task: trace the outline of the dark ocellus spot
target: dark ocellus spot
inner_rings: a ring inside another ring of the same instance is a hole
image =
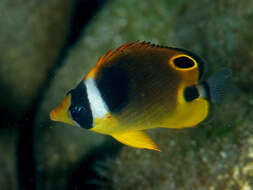
[[[122,68],[118,66],[112,66],[110,67],[105,67],[101,70],[96,79],[97,86],[102,96],[110,111],[110,112],[115,113],[120,112],[128,102],[128,95],[129,81],[128,76],[125,70]]]
[[[193,101],[195,99],[199,97],[199,93],[197,88],[194,84],[194,86],[186,87],[184,90],[184,96],[185,100],[189,102],[189,101]]]
[[[93,121],[92,114],[88,98],[86,88],[83,81],[81,81],[77,87],[69,92],[71,95],[71,104],[69,108],[69,111],[73,120],[76,122],[83,128],[89,129],[92,128]]]
[[[194,64],[193,60],[187,57],[183,56],[181,57],[175,58],[173,61],[176,67],[177,66],[178,68],[187,69],[185,68],[190,68],[194,66]]]
[[[199,75],[199,80],[202,80],[206,71],[206,68],[205,67],[207,66],[206,61],[199,56],[195,55],[197,54],[191,52],[191,51],[184,49],[178,48],[174,48],[170,47],[170,49],[176,50],[178,51],[182,51],[180,52],[184,53],[192,58],[196,61],[198,65]]]

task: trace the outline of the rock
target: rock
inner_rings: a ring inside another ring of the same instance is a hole
[[[233,1],[215,1],[207,0],[194,3],[183,1],[176,6],[172,6],[175,14],[170,19],[174,21],[170,26],[173,31],[171,36],[175,41],[178,47],[183,47],[194,51],[206,59],[209,63],[209,74],[217,70],[222,67],[229,67],[233,69],[233,76],[232,80],[235,86],[231,89],[226,101],[221,105],[216,106],[213,121],[207,124],[203,124],[196,128],[179,130],[157,129],[150,131],[153,138],[161,148],[161,153],[124,147],[120,155],[115,161],[111,160],[111,171],[108,173],[111,177],[114,188],[119,190],[132,189],[155,189],[159,190],[168,189],[253,189],[252,166],[252,135],[253,131],[252,124],[253,117],[252,104],[252,66],[252,42],[250,30],[253,26],[252,20],[253,10],[253,3],[250,1],[245,2]],[[155,25],[152,27],[161,32],[158,40],[164,33],[164,24],[162,19],[160,19],[161,27]],[[157,6],[165,7],[161,0]],[[152,9],[149,15],[151,17]]]
[[[99,149],[100,153],[104,151],[104,144],[111,143],[111,138],[79,128],[66,125],[61,123],[57,123],[49,121],[49,113],[62,99],[70,89],[75,87],[96,62],[100,53],[95,51],[91,43],[82,44],[80,43],[71,49],[69,55],[64,63],[62,68],[59,68],[47,92],[40,108],[36,117],[35,128],[35,140],[36,162],[39,189],[65,189],[71,184],[68,184],[69,180],[74,181],[74,179],[70,179],[74,173],[78,173],[78,169],[83,167],[82,165],[86,163],[86,159],[92,155],[95,149]],[[97,20],[95,17],[89,26],[93,28]],[[81,175],[85,176],[86,174],[84,170]],[[86,31],[83,38],[86,38]],[[71,188],[75,188],[75,183]],[[82,181],[86,179],[84,177]]]
[[[253,53],[249,50],[253,48],[253,40],[248,30],[253,27],[252,18],[253,20],[253,3],[249,1],[241,2],[223,0],[216,2],[206,0],[205,2],[193,4],[183,1],[180,12],[179,11],[175,21],[175,31],[173,36],[179,45],[189,49],[192,49],[201,54],[209,63],[209,69],[214,70],[221,67],[232,67],[234,74],[233,81],[243,90],[247,92],[253,90],[249,88],[253,81],[252,70],[253,72],[253,65],[250,61],[253,57]]]
[[[15,1],[1,0],[0,5],[0,24],[1,28],[0,35],[0,92],[1,101],[0,105],[1,109],[6,115],[10,114],[12,119],[16,117],[21,118],[23,112],[28,108],[41,85],[47,77],[47,73],[52,66],[56,63],[60,52],[65,42],[72,13],[73,1],[69,0],[63,2],[59,0],[45,0],[47,1],[32,0],[24,2],[16,0]]]
[[[14,190],[18,189],[17,171],[16,168],[17,167],[16,160],[16,146],[18,134],[17,136],[17,130],[10,129],[0,129],[0,165],[1,169],[0,176],[0,189],[3,190]]]
[[[38,161],[39,182],[44,189],[60,188],[64,189],[67,179],[74,168],[79,167],[79,161],[86,158],[87,154],[104,143],[104,136],[76,128],[67,127],[63,124],[56,124],[49,121],[48,115],[51,109],[61,101],[67,91],[76,85],[96,62],[99,56],[105,54],[108,49],[117,47],[123,43],[139,40],[151,41],[158,44],[186,48],[194,51],[206,59],[209,63],[209,74],[224,66],[232,68],[234,72],[233,81],[236,86],[231,89],[231,94],[223,104],[216,107],[214,119],[209,124],[203,124],[196,128],[180,130],[158,129],[149,131],[153,139],[162,149],[162,153],[145,150],[139,150],[124,146],[119,156],[106,163],[110,169],[107,174],[102,174],[110,178],[114,189],[120,190],[129,189],[219,189],[230,189],[249,188],[253,187],[252,182],[252,121],[253,117],[251,91],[249,86],[253,80],[249,74],[252,69],[252,64],[243,65],[252,61],[252,45],[250,29],[252,25],[251,18],[253,14],[252,4],[249,0],[244,2],[236,1],[199,1],[193,4],[183,0],[170,3],[166,0],[145,2],[147,1],[124,0],[114,1],[110,0],[105,6],[94,18],[85,31],[80,41],[71,51],[64,65],[56,75],[46,96],[36,120],[36,146]]]
[[[72,15],[73,1],[45,0],[46,1],[32,0],[24,2],[16,0],[12,1],[4,0],[0,0],[0,24],[1,28],[0,33],[0,96],[1,99],[0,106],[1,119],[0,124],[1,131],[0,144],[0,165],[1,169],[0,176],[0,190],[8,189],[13,190],[19,188],[19,178],[18,174],[28,172],[25,170],[19,173],[19,161],[18,152],[23,150],[18,150],[18,146],[20,142],[18,137],[20,128],[22,128],[20,121],[28,120],[32,118],[24,118],[24,112],[29,109],[42,84],[48,77],[48,71],[57,61],[61,50],[64,45],[68,32],[70,21]],[[29,168],[32,166],[26,165],[22,168]],[[20,154],[25,156],[25,151]]]
[[[160,6],[153,0],[151,9],[147,6],[145,2],[137,2],[138,11],[131,9],[127,10],[126,7],[131,7],[136,5],[136,1],[131,0],[129,1],[109,1],[90,23],[79,42],[70,51],[63,67],[59,69],[52,82],[44,100],[41,108],[37,116],[36,123],[36,142],[38,173],[38,181],[42,189],[64,189],[75,168],[81,168],[80,162],[86,159],[89,154],[93,153],[95,148],[102,147],[100,151],[104,152],[108,151],[109,161],[112,154],[107,150],[103,149],[106,136],[94,133],[81,129],[69,127],[60,123],[54,123],[49,121],[49,113],[63,98],[68,90],[76,86],[84,76],[96,63],[99,57],[105,54],[109,49],[119,47],[122,43],[140,40],[146,40],[158,43],[161,42],[165,45],[173,44],[166,41],[169,39],[169,28],[166,28],[166,32],[163,37],[157,38],[157,36],[161,36],[159,31],[152,26],[157,24],[160,28],[164,25],[170,26],[171,20],[167,19],[162,23],[156,21],[161,20],[164,16],[168,16],[168,6],[165,0],[163,2],[165,6]],[[98,172],[96,179],[84,179],[92,182],[86,182],[85,188],[90,187],[90,183],[94,183],[94,186],[105,187],[111,186],[101,179],[101,172]],[[80,173],[85,176],[89,175],[85,169]],[[147,14],[152,16],[143,18],[142,14]],[[77,184],[71,184],[73,189]],[[100,171],[97,166],[93,169]],[[111,139],[108,139],[109,143],[111,143]],[[102,173],[106,173],[103,169]],[[99,162],[102,162],[104,166],[103,160]]]

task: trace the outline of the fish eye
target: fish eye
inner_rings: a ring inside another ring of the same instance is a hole
[[[87,110],[84,106],[78,105],[74,106],[73,106],[69,108],[69,111],[71,116],[73,120],[78,121],[86,114]]]
[[[186,69],[194,67],[195,63],[194,60],[186,56],[179,56],[181,57],[177,57],[172,60],[174,64],[177,68],[184,69]]]

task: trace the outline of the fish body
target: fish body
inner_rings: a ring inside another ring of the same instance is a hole
[[[159,150],[157,146],[143,130],[153,128],[183,128],[196,126],[208,117],[212,103],[222,96],[216,94],[224,91],[220,88],[225,86],[224,84],[229,75],[229,71],[222,71],[215,79],[203,80],[205,69],[205,64],[203,60],[191,52],[182,49],[159,46],[144,42],[135,42],[123,45],[114,51],[110,50],[104,57],[100,57],[96,65],[84,78],[75,89],[70,90],[63,102],[50,113],[51,119],[79,126],[86,129],[111,136],[123,143],[132,147]]]

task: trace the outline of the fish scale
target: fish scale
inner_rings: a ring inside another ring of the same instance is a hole
[[[211,107],[216,102],[220,102],[224,95],[226,85],[231,75],[230,69],[223,70],[204,80],[205,66],[205,61],[193,53],[187,50],[151,44],[150,42],[136,42],[124,44],[114,51],[110,50],[103,56],[100,57],[96,65],[83,79],[75,89],[70,91],[60,105],[51,111],[50,116],[52,120],[63,122],[73,125],[78,126],[91,131],[111,136],[122,143],[137,148],[145,148],[159,151],[158,147],[148,135],[144,131],[145,129],[158,128],[158,127],[179,129],[189,127],[194,127],[206,119],[210,113]]]

